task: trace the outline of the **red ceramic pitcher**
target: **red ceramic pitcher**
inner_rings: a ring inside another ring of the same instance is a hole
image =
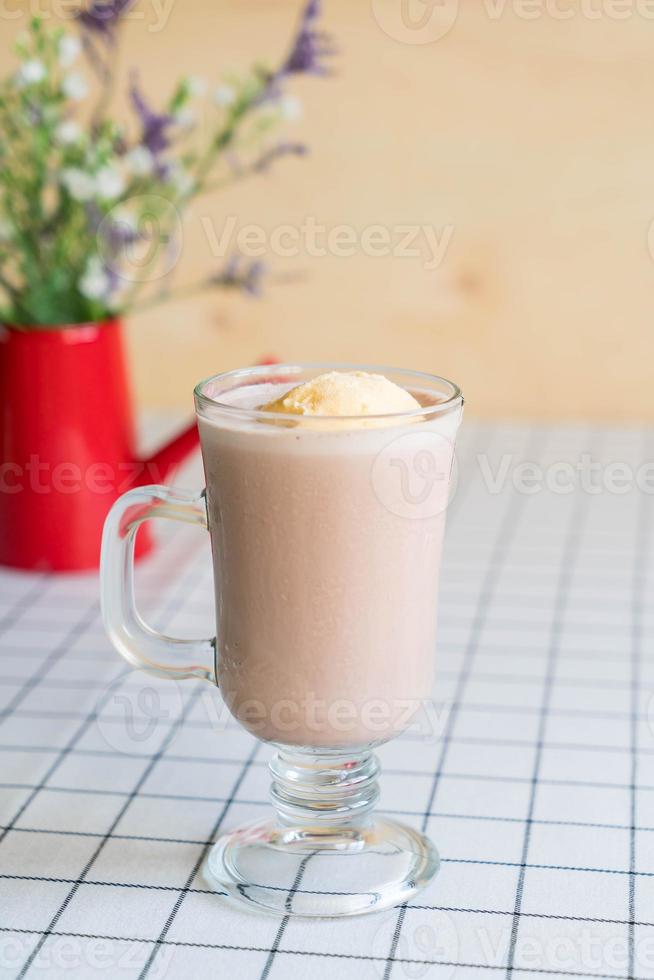
[[[133,421],[124,360],[120,320],[52,329],[17,330],[0,327],[0,563],[20,569],[62,571],[92,569],[98,567],[102,524],[111,504],[124,490],[142,483],[163,483],[198,442],[196,421],[149,459],[140,459],[135,452]],[[149,547],[149,539],[141,533],[137,549],[142,555]]]

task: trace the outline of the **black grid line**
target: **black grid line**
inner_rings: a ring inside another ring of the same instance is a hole
[[[39,663],[37,669],[25,680],[10,702],[0,713],[0,723],[18,710],[19,706],[33,689],[40,684],[46,674],[65,654],[69,646],[79,638],[99,614],[99,601],[94,601],[89,607],[85,609],[82,615],[43,661]]]
[[[429,812],[432,808],[451,742],[451,738],[465,690],[467,682],[471,674],[481,635],[497,579],[497,573],[505,561],[510,543],[517,529],[519,520],[524,506],[525,497],[514,499],[511,495],[502,520],[498,526],[496,536],[490,553],[483,580],[478,597],[475,614],[471,624],[468,642],[451,710],[443,737],[441,751],[433,779],[426,809],[422,819],[421,830],[426,831]],[[394,965],[397,960],[397,950],[406,914],[406,904],[400,908],[385,966],[383,980],[390,980]],[[534,442],[533,434],[530,441]]]
[[[125,790],[58,785],[48,786],[27,782],[7,782],[1,781],[0,789],[32,789],[39,788],[46,792],[75,793],[124,797],[129,795],[129,791]],[[448,771],[441,774],[441,779],[474,782],[484,782],[521,785],[526,784],[531,785],[533,777],[483,773],[461,773]],[[539,779],[539,785],[560,786],[581,786],[600,789],[632,789],[632,783],[574,779],[557,779],[544,777]],[[224,802],[222,797],[213,795],[189,793],[142,792],[138,795],[145,798],[194,801]],[[404,777],[433,776],[431,772],[425,770],[397,769],[389,767],[383,769],[386,775],[396,775]],[[195,761],[201,764],[240,765],[236,760],[199,758]],[[646,792],[654,792],[654,785],[638,784],[637,789]],[[130,758],[149,759],[156,757],[158,753],[145,756],[130,756]],[[193,761],[183,757],[175,757],[175,761],[188,762]],[[166,761],[173,761],[172,756],[166,755]],[[111,758],[120,758],[116,755]],[[21,751],[18,747],[15,751]]]
[[[628,902],[629,925],[628,930],[628,979],[634,980],[635,972],[636,878],[637,874],[636,865],[637,856],[636,849],[638,766],[638,708],[641,685],[640,681],[643,631],[642,614],[645,596],[643,587],[646,558],[650,541],[650,503],[646,494],[640,493],[638,516],[635,529],[633,576],[632,635],[631,666],[631,702],[632,716],[630,728],[631,755],[630,810],[630,868]],[[645,450],[649,441],[645,440]]]
[[[465,713],[484,713],[504,716],[511,715],[539,718],[540,713],[538,709],[527,706],[511,704],[491,704],[462,701],[460,707]],[[578,709],[559,709],[553,708],[548,713],[551,717],[572,718],[585,718],[591,720],[612,720],[629,722],[633,719],[631,712],[613,712]],[[60,718],[58,719],[76,720],[84,717],[84,711],[56,711],[18,709],[11,712],[18,717]],[[207,731],[215,730],[215,724],[210,721],[202,721],[191,719],[187,723],[187,727]],[[122,724],[123,717],[107,715],[102,719],[108,723]],[[647,714],[636,714],[636,720],[647,720]],[[237,730],[238,726],[234,724],[225,726],[228,729]],[[423,740],[419,735],[416,740]]]
[[[269,954],[261,974],[260,980],[267,980],[273,965],[276,954],[279,952],[279,948],[286,930],[290,921],[294,895],[301,893],[301,883],[309,860],[314,856],[315,852],[304,856],[301,861],[294,880],[285,900],[285,907],[287,913],[282,920],[274,938]]]
[[[435,810],[428,811],[428,817],[465,821],[473,821],[524,824],[524,818],[502,815],[494,815]],[[602,830],[621,830],[630,831],[632,825],[618,823],[556,819],[533,818],[531,823],[546,826],[573,827]],[[126,834],[118,835],[114,834],[113,837],[128,840],[140,840],[152,842],[207,845],[213,842],[209,839],[202,839],[171,837],[164,837],[152,835]],[[103,836],[95,832],[54,829],[42,827],[13,827],[12,832],[74,836]],[[378,813],[396,816],[424,816],[425,810],[392,809],[379,807]],[[239,801],[249,805],[268,806],[267,801],[243,799]],[[636,825],[636,832],[654,833],[654,826]],[[211,802],[224,802],[220,798],[212,799]]]
[[[16,600],[4,614],[0,618],[0,635],[5,632],[14,625],[27,610],[41,598],[46,591],[49,583],[48,577],[44,574],[40,574],[35,577],[33,584],[23,593]]]
[[[439,911],[471,915],[512,917],[516,914],[514,910],[434,905],[412,902],[407,905],[407,911]],[[632,920],[628,919],[528,912],[518,912],[519,917],[526,919],[551,920],[556,921],[630,926]],[[171,892],[179,893],[180,889],[177,885],[150,884],[140,882],[96,880],[87,878],[79,884],[82,889],[84,886]],[[53,876],[7,874],[0,876],[0,880],[35,881],[33,882],[75,884],[79,879]],[[348,893],[341,891],[333,891],[310,889],[303,889],[299,883],[292,887],[289,894],[329,895],[343,895]],[[213,895],[226,896],[228,893],[211,888],[191,887],[186,890],[188,894]],[[633,924],[639,927],[654,927],[654,921],[640,920]],[[274,886],[266,885],[267,889],[274,890]],[[9,931],[11,927],[4,927],[5,931]],[[111,839],[118,839],[115,834]]]
[[[569,587],[575,560],[579,551],[588,504],[582,497],[578,497],[571,511],[570,522],[561,559],[559,579],[557,584],[544,683],[532,776],[530,782],[530,791],[516,893],[515,904],[508,955],[506,977],[510,980],[514,969],[521,910],[528,860],[537,790],[539,782],[543,750],[543,741],[551,708],[551,700],[560,646],[561,631],[555,627],[564,618],[568,600]]]
[[[147,765],[109,827],[108,831],[104,834],[78,877],[75,881],[33,950],[28,957],[20,971],[17,980],[21,980],[27,973],[40,951],[49,935],[51,935],[61,917],[73,899],[117,826],[138,794],[141,787],[149,776],[156,764],[163,755],[176,730],[183,722],[185,717],[192,708],[200,693],[200,689],[198,685],[196,689],[191,695],[179,716],[176,725],[172,727],[163,742],[160,749]]]
[[[631,681],[612,681],[586,677],[567,677],[557,680],[557,687],[562,688],[581,689],[585,691],[618,690],[630,691],[632,687]],[[503,687],[520,686],[530,686],[538,688],[542,687],[542,677],[530,675],[491,673],[485,673],[474,670],[474,680]],[[46,677],[39,680],[39,688],[67,691],[92,690],[97,689],[97,681],[60,678],[50,679]],[[589,712],[581,709],[582,716],[603,716],[633,718],[633,712],[600,712]],[[0,675],[0,685],[20,685],[26,679],[22,676]],[[439,671],[440,680],[457,680],[460,672],[444,669]],[[500,703],[491,706],[491,710],[508,711],[511,707]],[[472,702],[466,705],[473,709],[486,710],[487,706]],[[519,706],[513,706],[520,712],[529,710]],[[115,654],[106,661],[115,664]],[[518,654],[514,659],[518,662],[522,655]],[[572,709],[565,709],[569,714]]]
[[[192,882],[203,864],[228,811],[236,797],[250,765],[260,748],[260,744],[256,743],[246,759],[227,799],[213,827],[209,843],[206,844],[194,865],[183,887],[179,892],[177,899],[155,943],[152,951],[142,971],[139,976],[139,980],[145,980],[158,954],[160,948],[165,942],[169,931],[190,889]]]
[[[508,587],[501,591],[502,603],[510,607],[517,605],[522,608],[550,610],[552,601],[550,596],[541,597],[517,592]],[[57,626],[60,622],[61,608],[77,610],[80,598],[76,597],[71,601],[67,601],[67,596],[58,597],[56,605],[48,606],[47,599],[39,598],[45,590],[37,588],[38,582],[34,585],[34,596],[29,598],[30,604],[38,597],[38,608],[52,614],[51,626]],[[453,589],[446,580],[440,591],[447,601],[446,615],[450,615],[449,610],[456,608],[458,603],[463,610],[467,611],[471,598],[467,591]],[[598,590],[576,598],[575,603],[576,610],[590,612],[595,611],[599,602],[607,602],[606,591]],[[210,602],[196,601],[190,596],[184,606],[185,612],[206,615],[211,615],[213,610]],[[613,600],[613,604],[627,614],[633,604],[627,596],[624,600]],[[17,606],[28,600],[25,595],[16,599]],[[158,598],[159,592],[153,592],[149,599],[151,603]],[[615,555],[615,548],[607,549],[607,556]],[[10,615],[11,609],[2,615],[6,617]],[[0,616],[0,629],[4,619]],[[37,624],[34,628],[38,631],[41,627]],[[39,653],[40,648],[32,653]],[[588,552],[587,546],[583,551]]]
[[[276,934],[274,942],[261,974],[260,980],[267,980],[273,965],[275,957],[279,951],[283,937],[290,921],[290,915],[286,915],[282,921]],[[446,733],[453,722],[451,712],[446,725]],[[465,484],[464,495],[468,492],[469,483]],[[403,908],[400,912],[399,928],[401,928],[401,917],[403,913]],[[462,506],[461,496],[459,496],[458,507]],[[297,888],[299,882],[295,881],[293,887]],[[383,980],[387,980],[386,973]],[[453,509],[456,504],[456,497],[455,499]],[[492,434],[487,438],[492,439]],[[305,869],[302,867],[302,874]],[[289,900],[291,894],[289,891]],[[429,804],[431,807],[431,799]]]
[[[404,932],[409,934],[419,915],[449,914],[458,928],[461,922],[460,949],[450,960],[431,959],[428,952],[403,947],[413,934],[402,936],[400,946],[396,944],[393,961],[399,974],[402,964],[428,972],[432,965],[477,973],[482,977],[507,973],[507,962],[488,958],[469,947],[464,917],[472,916],[484,929],[484,916],[492,916],[500,929],[511,932],[517,919],[517,940],[530,923],[567,923],[581,928],[617,930],[629,940],[629,963],[622,975],[638,980],[637,929],[654,929],[646,902],[638,901],[640,887],[649,889],[654,869],[645,862],[647,849],[638,835],[654,833],[652,794],[654,786],[644,782],[654,750],[654,732],[650,741],[647,724],[652,722],[641,698],[654,686],[653,660],[647,646],[654,633],[654,612],[650,612],[649,583],[654,576],[647,501],[628,495],[621,509],[601,498],[582,497],[588,507],[576,571],[571,571],[567,608],[557,621],[556,598],[564,551],[563,520],[569,509],[532,497],[505,554],[489,555],[497,515],[504,514],[503,495],[489,509],[472,462],[472,471],[462,477],[460,493],[455,497],[442,572],[441,629],[437,675],[447,690],[454,691],[458,723],[446,730],[448,759],[443,758],[443,736],[426,744],[420,735],[408,734],[402,747],[398,744],[381,776],[395,792],[380,811],[419,825],[434,817],[438,844],[438,820],[447,820],[447,844],[442,845],[443,883],[449,882],[446,894],[435,889],[407,906]],[[114,940],[125,944],[138,943],[148,964],[142,975],[151,980],[157,966],[157,950],[180,950],[167,975],[173,980],[190,975],[184,950],[206,950],[212,970],[235,966],[267,963],[271,976],[283,975],[291,959],[302,961],[300,969],[308,975],[321,959],[343,980],[361,973],[363,963],[373,963],[380,977],[388,967],[388,955],[372,956],[365,944],[360,952],[341,949],[338,937],[358,928],[358,921],[339,923],[335,942],[326,951],[316,948],[305,932],[302,944],[292,941],[290,927],[271,932],[270,939],[261,943],[256,918],[252,913],[252,933],[239,936],[189,933],[190,917],[180,917],[174,932],[171,926],[188,894],[202,902],[208,915],[214,902],[217,926],[221,921],[222,892],[204,886],[199,874],[202,857],[191,875],[187,875],[200,850],[204,856],[220,829],[220,811],[233,804],[258,809],[269,806],[256,787],[261,785],[263,759],[244,759],[253,744],[250,740],[238,742],[240,750],[229,743],[240,729],[234,720],[218,726],[197,709],[189,713],[183,728],[184,751],[171,743],[176,731],[173,720],[163,721],[157,735],[171,738],[159,751],[172,767],[156,769],[156,782],[149,788],[141,781],[132,789],[114,780],[122,759],[141,776],[159,754],[142,746],[126,753],[101,745],[85,723],[90,717],[83,710],[86,691],[102,693],[109,684],[124,683],[118,674],[121,663],[102,639],[98,616],[91,613],[93,598],[86,583],[78,592],[74,581],[52,588],[58,580],[44,575],[28,583],[18,583],[9,602],[4,599],[0,622],[0,644],[12,660],[0,669],[0,685],[12,686],[14,698],[25,686],[40,693],[36,710],[21,697],[7,717],[7,733],[0,746],[0,769],[4,762],[15,768],[15,780],[8,774],[0,789],[19,814],[9,811],[0,830],[9,829],[18,850],[11,852],[11,867],[2,865],[3,850],[0,846],[0,888],[33,889],[33,906],[39,908],[40,894],[54,896],[52,889],[75,890],[73,921],[59,919],[51,930],[33,929],[29,914],[13,928],[5,921],[0,932],[25,934],[36,939],[41,947],[58,936]],[[120,926],[105,928],[84,930],[86,903],[111,909],[121,887],[134,896],[141,890],[147,907],[147,895],[165,906],[170,895],[169,922],[158,938],[138,939],[124,935]],[[88,839],[86,856],[111,841],[119,858],[110,880],[105,880],[106,861],[101,875],[90,866],[83,877],[64,857],[52,865],[25,867],[23,875],[14,855],[21,854],[20,836],[42,848],[51,839],[55,853],[63,855],[76,839]],[[154,815],[139,829],[131,819],[121,834],[116,823],[108,830],[87,820],[79,825],[90,829],[58,828],[47,819],[51,807],[60,814],[67,796],[76,810],[97,805],[99,814],[129,802],[130,795],[144,807],[143,813]],[[169,853],[176,869],[170,880],[160,870],[148,885],[120,861],[123,841],[127,858],[140,843],[165,864]],[[185,570],[181,582],[185,594],[177,607],[185,623],[192,623],[194,615],[205,617],[211,609],[209,574],[201,579],[202,594],[188,588],[190,580]],[[470,627],[485,576],[496,580],[489,600],[485,626],[464,684]],[[212,832],[186,818],[184,826],[165,826],[158,817],[158,804],[185,812],[197,805],[203,815],[215,805],[217,821]],[[550,871],[562,885],[575,884],[580,897],[562,904],[540,900],[530,885],[532,873],[547,882]],[[544,761],[537,779],[537,813],[532,812],[533,847],[526,856],[519,849],[527,824],[524,815],[534,780],[529,774],[535,751],[542,751]],[[168,597],[181,581],[177,572],[164,578],[151,577],[139,584],[139,594],[147,596],[147,608],[159,607],[161,596]],[[539,740],[538,733],[552,642],[560,643],[557,662],[564,667],[552,679],[552,694],[547,729]],[[528,897],[519,909],[497,899],[493,886],[496,870],[505,893],[514,876],[525,875]],[[94,768],[93,759],[97,760],[97,780],[76,788],[78,777],[57,776],[62,786],[49,785],[60,763],[69,759],[69,772],[78,766]],[[65,629],[73,629],[82,612],[92,618],[63,658],[53,660],[54,648]],[[587,977],[574,962],[569,969],[550,969],[556,964],[518,966],[517,955],[514,969],[525,975]],[[546,427],[538,431],[554,440],[551,453],[567,454],[586,437]],[[73,722],[74,731],[62,748],[48,743],[48,735],[38,736],[41,721],[45,732]],[[14,826],[26,808],[24,793],[39,795],[39,808],[29,826]],[[197,753],[192,739],[205,740],[215,736],[225,739],[222,750],[217,742],[215,758]],[[102,710],[102,724],[117,726],[124,724],[124,716],[112,714],[98,697],[90,724]],[[508,431],[516,461],[528,454],[516,449],[525,430],[520,427],[498,428],[502,441]],[[598,833],[610,848],[613,840],[618,848],[609,861],[603,859],[603,844],[584,846],[576,854],[573,843],[599,840]],[[587,886],[590,894],[606,888],[613,897],[604,909],[597,901],[587,903],[583,896]],[[183,547],[174,549],[174,564],[189,559],[187,571],[194,573],[195,556]],[[567,788],[583,801],[582,811],[558,803],[568,797]],[[617,980],[619,972],[607,959],[597,975]],[[85,663],[83,676],[76,676],[75,664],[82,660],[97,667],[97,684]],[[500,762],[508,750],[515,750],[516,760],[507,773]],[[246,763],[255,779],[234,787]],[[477,789],[495,801],[488,811],[478,804]],[[556,847],[558,827],[567,843],[564,855]],[[295,894],[315,894],[297,881]],[[454,886],[460,875],[465,888],[458,895]],[[497,762],[485,767],[485,760],[492,757],[497,746]],[[478,758],[484,765],[474,765],[478,748],[486,751]],[[641,510],[635,527],[634,522],[636,499]],[[189,779],[183,776],[185,764],[193,768]],[[554,751],[545,770],[545,752]],[[165,550],[157,559],[157,564],[166,562]],[[218,775],[219,785],[213,786],[212,772]],[[467,846],[468,835],[475,842],[472,849]],[[615,901],[628,892],[629,901]],[[54,908],[44,920],[52,923]],[[28,969],[31,977],[40,962]],[[573,719],[584,727],[577,732]],[[208,776],[204,795],[203,772]],[[485,438],[486,428],[476,430]],[[30,688],[30,675],[37,680]],[[103,775],[103,765],[112,767]],[[519,836],[514,846],[511,834]],[[477,875],[482,889],[476,890]],[[476,493],[470,491],[477,480]],[[178,878],[186,883],[180,889]],[[632,450],[637,453],[635,437]]]
[[[314,951],[287,948],[277,950],[277,954],[319,959],[323,958],[340,961],[366,962],[384,964],[384,957],[371,954],[348,953],[333,951]],[[397,956],[394,962],[422,966],[446,966],[495,971],[505,970],[503,966],[459,960],[439,960]],[[185,948],[194,948],[216,950],[228,950],[245,952],[270,953],[269,949],[264,946],[172,940],[163,940],[162,945]],[[129,938],[105,934],[62,931],[51,935],[88,939],[95,939],[151,945],[151,940],[133,937]],[[526,967],[521,967],[521,972],[544,975],[588,978],[588,974],[573,970]],[[625,980],[621,974],[593,972],[592,976],[604,980]],[[39,934],[39,930],[21,929],[4,930],[1,926],[0,931],[8,931],[32,935]],[[648,980],[644,977],[635,977],[634,980]]]
[[[600,623],[596,624],[585,620],[577,622],[572,619],[566,619],[557,625],[556,630],[561,633],[581,634],[588,637],[598,636],[602,637],[609,634],[621,637],[627,641],[629,637],[629,624]],[[538,634],[542,628],[540,624],[528,625],[522,619],[493,619],[493,628],[521,633],[526,636]],[[468,617],[454,617],[450,615],[445,622],[447,626],[457,626],[466,627],[469,621]],[[643,627],[643,631],[646,635],[654,632],[653,628]],[[494,570],[499,571],[501,566],[497,566]]]
[[[632,747],[613,744],[562,742],[544,739],[543,747],[565,752],[587,752],[593,754],[610,754],[631,756]],[[464,736],[453,734],[450,741],[454,744],[502,746],[514,748],[533,748],[533,742],[526,739],[504,739],[489,737]],[[18,743],[0,744],[0,751],[17,752],[15,751],[54,753],[59,751],[56,747],[25,745]],[[72,748],[70,754],[118,757],[125,754],[108,750],[100,750]],[[223,761],[218,757],[214,759],[203,756],[178,756],[171,754],[167,758],[177,761],[219,763]],[[638,746],[636,750],[639,756],[654,755],[654,749]],[[119,724],[121,720],[118,716],[113,717],[103,714],[103,722]],[[48,715],[34,711],[28,717],[60,717],[56,712]],[[129,752],[131,758],[150,758],[151,754]],[[185,727],[191,728],[195,727],[188,720]],[[226,726],[225,731],[234,730],[234,726]],[[413,741],[407,736],[403,736],[406,742]],[[227,765],[235,760],[224,760]],[[432,775],[431,769],[423,774]],[[162,728],[166,721],[161,721]],[[391,772],[386,767],[385,772]]]
[[[577,873],[649,878],[654,878],[654,871],[584,866],[580,865],[544,863],[492,859],[470,858],[440,855],[441,864],[455,864],[526,869],[536,869],[554,871],[569,871]],[[215,842],[213,837],[207,841],[183,841],[183,843],[194,844],[202,843],[207,849]],[[238,802],[250,805],[268,806],[265,801],[238,800]],[[0,873],[0,879],[22,879],[20,875]],[[119,835],[99,833],[95,835],[104,841],[105,837],[112,837],[117,839]],[[406,811],[379,810],[380,813],[401,814],[407,815]],[[235,802],[231,795],[223,801],[226,807]],[[138,790],[127,795],[129,803],[138,794]],[[134,837],[128,839],[157,840],[157,838]],[[299,887],[292,887],[292,893],[299,892]],[[145,778],[150,774],[152,768],[148,767]],[[125,809],[121,808],[120,817],[124,816]],[[180,843],[181,841],[172,841],[161,839],[170,843]],[[41,876],[37,876],[38,880],[50,880]],[[238,774],[240,779],[245,774]],[[190,891],[185,887],[182,891]]]
[[[111,692],[107,691],[104,698],[98,704],[95,710],[89,713],[64,746],[57,753],[55,758],[42,777],[18,808],[10,822],[4,826],[0,832],[0,845],[10,831],[14,829],[16,823],[50,778],[57,770],[67,756],[71,747],[82,737],[97,718],[98,708],[102,708],[108,699]],[[123,676],[127,676],[126,670]]]
[[[171,726],[158,752],[154,754],[107,832],[102,838],[81,873],[78,879],[69,891],[41,938],[28,957],[17,976],[17,980],[21,980],[27,973],[42,947],[78,890],[79,886],[90,870],[120,821],[137,795],[139,790],[164,753],[187,714],[191,711],[195,702],[200,695],[201,687],[198,685],[183,707],[177,720]],[[66,746],[57,757],[37,786],[19,809],[10,826],[0,834],[0,845],[6,837],[8,831],[16,822],[37,794],[44,788],[46,783],[60,766],[67,754]],[[98,717],[99,713],[115,691],[115,683],[111,683],[100,702],[88,715],[69,741],[75,744]],[[184,596],[188,583],[181,582],[166,603],[166,612],[170,619],[183,606]],[[121,680],[125,679],[130,672],[128,668],[121,674]],[[196,549],[191,549],[190,556],[194,555]]]
[[[104,694],[94,708],[90,711],[58,754],[39,782],[19,807],[9,824],[4,826],[0,834],[0,846],[30,804],[67,757],[70,748],[76,744],[98,717],[100,712],[115,691],[115,681]],[[47,938],[47,929],[42,938],[30,955],[17,977],[24,976]],[[179,593],[184,594],[179,585],[177,591],[167,605],[171,616],[179,609]],[[96,850],[88,867],[83,870],[86,874],[119,820],[116,820]],[[83,617],[76,623],[71,632],[76,636],[79,629],[88,622],[90,613],[87,608]],[[72,890],[53,921],[55,923],[63,912],[74,892]],[[30,688],[38,684],[38,671],[28,681]],[[126,811],[136,792],[126,800],[125,806],[121,810],[120,817]],[[63,655],[62,644],[58,644],[55,650],[57,658]],[[155,756],[147,767],[148,774],[159,759]],[[164,744],[167,744],[172,738],[175,730],[172,726]],[[126,668],[119,679],[123,679],[131,672]],[[190,698],[184,710],[190,710],[192,705]],[[96,601],[91,608],[95,615]]]

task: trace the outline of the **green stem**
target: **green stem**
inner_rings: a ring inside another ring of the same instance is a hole
[[[216,285],[209,280],[203,280],[172,290],[168,290],[143,300],[139,303],[129,304],[129,313],[139,313],[152,308],[163,302],[172,301],[200,294],[216,287]]]
[[[4,276],[4,275],[0,273],[0,286],[8,293],[14,303],[19,299],[20,294],[17,288],[10,283]]]
[[[256,90],[243,97],[234,105],[227,123],[223,129],[213,140],[204,156],[200,161],[196,170],[195,179],[196,192],[204,191],[204,182],[208,176],[218,156],[230,146],[237,134],[238,126],[242,121],[258,104],[267,83],[263,77],[259,80]]]
[[[115,44],[111,47],[111,51],[102,67],[103,71],[102,87],[98,101],[92,112],[91,119],[91,124],[92,128],[98,127],[102,121],[113,95],[115,84],[118,55],[118,43],[116,38]]]

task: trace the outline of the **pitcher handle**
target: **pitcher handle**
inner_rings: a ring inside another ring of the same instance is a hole
[[[197,678],[216,684],[215,639],[191,640],[169,637],[154,630],[143,621],[135,605],[134,588],[134,544],[137,530],[143,522],[152,518],[167,518],[208,528],[205,492],[191,493],[156,485],[135,488],[121,496],[113,505],[104,523],[101,558],[101,596],[103,620],[110,639],[122,656],[134,667],[145,669],[156,676],[177,680]],[[157,658],[165,651],[172,656],[181,652],[193,659],[209,661],[209,666],[198,664],[178,666],[159,663]]]

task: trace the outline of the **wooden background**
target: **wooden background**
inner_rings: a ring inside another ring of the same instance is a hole
[[[241,225],[256,223],[270,231],[281,224],[301,225],[308,216],[327,227],[426,224],[452,233],[441,267],[427,270],[423,257],[323,256],[268,257],[272,280],[259,301],[218,293],[176,303],[133,318],[128,331],[138,402],[150,406],[191,406],[191,388],[199,378],[272,352],[289,359],[365,360],[435,371],[462,384],[471,413],[482,416],[654,421],[654,263],[647,243],[654,212],[654,3],[640,0],[477,0],[407,1],[410,16],[426,15],[426,28],[403,26],[400,0],[325,0],[325,22],[340,47],[335,78],[302,81],[292,87],[304,104],[303,119],[286,125],[288,138],[308,140],[313,150],[307,159],[280,163],[271,175],[235,187],[195,206],[186,228],[177,281],[186,282],[222,264],[212,252],[203,223],[210,220],[218,235],[230,215]],[[179,73],[196,72],[217,84],[223,71],[282,53],[299,9],[298,0],[140,0],[138,19],[127,24],[124,65],[138,62],[147,93],[163,98]],[[10,0],[2,0],[0,40],[4,51],[21,23]],[[27,0],[20,9],[56,11],[46,0]]]

